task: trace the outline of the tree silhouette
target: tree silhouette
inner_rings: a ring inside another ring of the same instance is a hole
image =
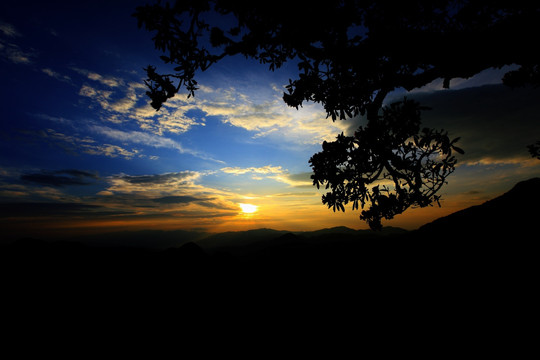
[[[344,205],[351,201],[354,209],[371,202],[371,207],[360,215],[373,228],[380,228],[381,218],[390,218],[412,206],[427,206],[438,200],[437,193],[454,167],[456,160],[451,150],[461,152],[442,130],[420,129],[420,104],[405,100],[385,107],[382,101],[395,89],[413,90],[442,78],[444,87],[448,88],[452,78],[468,78],[488,68],[501,68],[514,63],[519,68],[504,75],[503,82],[508,85],[540,84],[540,54],[530,42],[530,35],[538,33],[540,21],[540,5],[531,1],[422,0],[395,2],[368,0],[286,1],[282,0],[243,2],[228,0],[186,0],[138,7],[134,15],[142,26],[156,34],[153,39],[157,49],[163,52],[162,60],[174,67],[174,73],[158,74],[155,66],[148,66],[146,83],[152,106],[157,110],[184,87],[192,97],[197,89],[196,73],[207,69],[225,57],[240,54],[259,61],[273,70],[292,60],[298,61],[298,78],[290,80],[282,99],[290,106],[297,108],[307,101],[321,103],[332,121],[364,115],[368,126],[359,129],[353,137],[339,136],[335,142],[323,144],[323,151],[311,157],[314,184],[332,189],[322,199],[329,207],[344,211]],[[392,189],[382,184],[367,188],[380,179],[392,185]]]
[[[534,144],[529,145],[528,148],[530,153],[532,157],[534,157],[540,160],[540,141],[539,141]]]
[[[360,203],[363,209],[367,201],[371,203],[369,210],[362,211],[360,218],[366,221],[372,229],[381,229],[381,218],[390,219],[412,206],[426,207],[434,201],[439,202],[439,198],[436,194],[445,182],[446,177],[453,172],[456,159],[452,154],[453,150],[463,154],[463,150],[454,145],[460,138],[450,141],[446,132],[423,128],[420,132],[420,113],[422,109],[417,102],[406,99],[383,108],[381,117],[376,122],[371,122],[364,128],[360,127],[351,138],[342,134],[337,137],[337,141],[331,143],[323,142],[323,151],[313,156],[310,160],[314,173],[312,177],[316,186],[325,185],[332,190],[322,197],[322,202],[335,209],[345,211],[344,206],[351,201],[353,209],[358,209]],[[370,189],[366,186],[380,179],[389,180],[394,186],[393,192],[383,183]]]

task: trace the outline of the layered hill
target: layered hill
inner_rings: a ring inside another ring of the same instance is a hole
[[[498,197],[479,205],[468,208],[438,219],[419,228],[417,235],[447,239],[451,238],[455,239],[479,237],[485,240],[501,240],[503,236],[505,241],[515,240],[520,237],[533,239],[537,237],[538,225],[540,218],[540,178],[533,178],[517,184],[509,191]]]
[[[195,270],[211,272],[218,268],[223,269],[241,264],[249,269],[315,269],[327,271],[346,268],[350,271],[373,272],[398,272],[404,269],[416,269],[418,274],[424,274],[427,269],[442,269],[453,272],[473,267],[494,268],[502,264],[516,268],[529,266],[536,255],[537,223],[540,217],[540,177],[517,183],[509,192],[482,204],[462,210],[427,224],[414,231],[410,231],[389,227],[380,232],[339,227],[308,232],[293,232],[264,229],[216,234],[153,231],[109,234],[98,242],[90,237],[81,242],[47,242],[28,239],[0,248],[0,262],[8,266],[9,271],[15,268],[23,270],[56,268],[60,274],[69,267],[106,273],[119,269],[130,269],[138,274],[159,272],[176,274],[179,269],[184,269],[184,274]],[[113,246],[104,247],[105,243]]]

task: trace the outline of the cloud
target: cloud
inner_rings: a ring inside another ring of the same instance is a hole
[[[63,75],[49,68],[45,68],[41,69],[42,72],[51,77],[60,81],[67,82],[71,82],[71,78],[69,76],[65,75]]]
[[[148,175],[127,175],[123,174],[110,177],[108,179],[110,186],[107,190],[111,192],[128,194],[140,192],[148,194],[155,197],[155,194],[164,194],[175,195],[174,193],[194,186],[194,182],[201,177],[201,173],[192,171],[184,171],[180,172]]]
[[[114,123],[121,123],[133,120],[137,122],[141,129],[159,135],[169,132],[179,134],[187,132],[191,127],[199,125],[204,126],[204,119],[197,120],[185,114],[190,110],[195,109],[193,102],[180,95],[171,100],[157,113],[149,104],[149,100],[145,94],[147,89],[142,82],[127,82],[120,78],[101,75],[84,69],[72,68],[77,72],[98,83],[94,85],[84,84],[79,91],[79,95],[92,99],[103,110],[102,119]],[[99,84],[106,87],[100,89]],[[211,92],[207,89],[206,93]]]
[[[175,150],[182,154],[188,154],[206,160],[215,161],[213,162],[223,163],[222,161],[214,159],[202,153],[189,149],[184,148],[180,143],[172,139],[165,137],[145,132],[137,131],[125,131],[103,126],[92,126],[91,130],[102,135],[118,141],[134,143],[156,148],[163,148]]]
[[[202,199],[192,196],[184,195],[182,196],[167,196],[155,199],[153,199],[153,201],[161,204],[185,204],[198,201],[203,201],[208,199]]]
[[[106,109],[110,109],[110,99],[113,92],[109,90],[96,89],[88,85],[83,85],[79,91],[79,95],[90,98],[99,104],[101,108]]]
[[[292,187],[312,187],[312,180],[310,179],[311,173],[305,173],[291,174],[280,166],[267,165],[262,167],[249,167],[245,168],[239,167],[226,167],[221,169],[222,172],[235,175],[256,174],[264,175],[267,179],[271,179],[288,185]],[[256,180],[262,180],[264,177],[256,176],[251,177]]]
[[[88,70],[75,67],[70,68],[80,74],[86,77],[91,80],[98,82],[108,87],[118,87],[124,85],[124,80],[120,78],[111,76],[104,76],[94,72]]]
[[[169,138],[138,131],[124,131],[102,126],[92,126],[90,130],[115,140],[140,144],[157,148],[166,148],[178,150],[181,153],[187,152],[186,151],[181,144]]]
[[[17,202],[13,203],[0,203],[0,218],[25,218],[29,217],[36,218],[36,217],[44,219],[54,217],[59,217],[63,219],[81,217],[88,219],[88,217],[104,217],[124,215],[131,215],[135,212],[125,209],[112,209],[99,205],[69,202]]]
[[[345,129],[346,125],[341,122],[332,122],[326,118],[326,113],[320,104],[308,103],[298,110],[288,107],[284,102],[282,98],[283,91],[274,86],[265,88],[238,90],[234,88],[224,89],[216,89],[211,93],[201,97],[197,106],[209,116],[219,116],[222,122],[244,129],[253,133],[253,138],[261,138],[265,137],[279,140],[280,143],[284,141],[301,144],[317,144],[330,139]]]
[[[4,22],[0,22],[0,57],[12,63],[17,64],[27,65],[31,64],[36,56],[36,52],[34,50],[26,49],[13,42],[16,38],[22,37],[22,35],[13,25]]]
[[[49,216],[72,215],[75,213],[84,213],[99,208],[99,206],[91,205],[87,204],[73,203],[38,202],[22,202],[20,203],[0,203],[0,217],[20,217],[45,215]]]
[[[0,32],[4,35],[8,37],[18,37],[22,36],[15,28],[14,26],[8,23],[2,22],[0,20]]]
[[[25,174],[20,176],[20,179],[26,182],[37,183],[35,184],[59,187],[77,185],[89,185],[93,183],[93,180],[98,180],[98,175],[84,171],[73,169],[68,169],[66,170],[52,171],[54,172],[43,171],[39,173]]]
[[[52,116],[45,114],[31,114],[37,118],[46,120],[54,122],[63,124],[72,125],[72,120],[62,117]]]
[[[29,65],[29,64],[33,63],[33,58],[37,57],[34,51],[26,50],[15,44],[9,43],[2,43],[0,40],[0,56],[9,61],[15,64]]]
[[[238,213],[238,206],[231,200],[239,196],[226,191],[204,186],[199,184],[203,173],[192,171],[146,175],[127,175],[123,174],[112,176],[106,179],[109,184],[108,188],[101,192],[102,200],[110,204],[120,203],[124,206],[136,208],[142,213],[146,214],[153,213],[162,213],[175,214],[182,216],[197,214],[202,217],[218,216],[225,210],[229,216],[232,211]]]
[[[538,118],[540,111],[540,104],[537,100],[540,96],[540,89],[525,88],[517,89],[511,89],[501,85],[493,85],[481,87],[412,96],[422,104],[433,109],[423,113],[423,123],[429,127],[446,129],[452,138],[461,137],[458,145],[465,150],[465,155],[459,157],[460,164],[502,164],[523,163],[530,158],[526,146],[540,139],[540,122]]]
[[[140,151],[136,149],[128,150],[119,146],[110,144],[96,144],[96,141],[92,138],[87,136],[83,138],[73,135],[67,135],[56,131],[52,129],[48,129],[39,133],[40,136],[51,141],[55,144],[59,145],[67,151],[76,153],[80,151],[86,154],[93,155],[101,155],[113,158],[122,157],[129,160],[138,155]]]
[[[220,169],[225,173],[236,175],[240,175],[249,173],[262,174],[282,174],[285,172],[281,166],[274,166],[268,165],[261,167],[250,167],[246,168],[236,167],[227,167]]]
[[[171,99],[157,112],[150,106],[146,95],[140,95],[143,96],[144,104],[135,108],[129,115],[130,118],[136,121],[142,129],[147,130],[158,135],[162,135],[167,132],[178,134],[185,133],[195,126],[205,126],[205,119],[201,116],[192,116],[188,115],[190,111],[198,110],[197,101],[192,98],[188,99],[187,96],[180,94]]]
[[[112,139],[126,143],[134,143],[156,148],[173,149],[182,154],[188,154],[206,160],[222,163],[223,162],[201,152],[186,148],[179,142],[163,135],[168,132],[176,134],[186,133],[191,127],[198,125],[204,125],[204,119],[197,120],[184,114],[188,111],[195,108],[179,96],[165,106],[158,112],[151,108],[144,92],[145,88],[141,82],[126,82],[116,77],[106,77],[90,71],[74,68],[79,73],[106,86],[106,88],[85,84],[79,89],[79,95],[92,100],[91,107],[98,106],[102,109],[101,119],[107,122],[119,124],[134,120],[142,131],[126,131],[104,126],[91,126],[90,130]]]
[[[250,131],[252,139],[267,138],[281,143],[308,145],[319,144],[325,140],[332,140],[335,135],[342,132],[348,126],[343,122],[333,122],[326,118],[326,113],[320,104],[308,103],[298,110],[288,107],[282,99],[283,91],[274,86],[239,89],[231,88],[213,88],[206,86],[194,97],[188,99],[186,95],[179,94],[167,101],[157,113],[149,104],[149,100],[145,94],[146,90],[142,82],[115,81],[117,86],[112,86],[114,77],[109,77],[78,69],[80,73],[95,80],[96,84],[84,84],[79,91],[79,95],[89,98],[103,110],[101,116],[102,120],[117,123],[123,123],[127,121],[135,121],[142,131],[162,136],[167,133],[181,134],[187,132],[195,126],[205,126],[207,117],[217,117],[221,122]],[[106,77],[110,79],[108,86],[103,81]]]
[[[464,155],[457,154],[458,165],[500,165],[509,164],[534,165],[527,151],[526,146],[540,140],[540,122],[538,116],[540,112],[540,88],[521,88],[511,89],[501,84],[476,87],[470,87],[458,90],[447,90],[432,92],[407,94],[407,98],[417,100],[423,106],[431,108],[422,112],[422,126],[448,131],[451,139],[461,137],[457,145],[465,151]],[[348,121],[349,127],[345,133],[351,136],[357,128],[366,123],[364,118],[358,117]],[[403,100],[403,95],[388,98],[388,103]]]
[[[489,85],[502,84],[502,78],[509,71],[515,70],[520,67],[516,65],[506,65],[499,69],[495,68],[489,68],[469,78],[455,78],[451,80],[449,88],[453,90],[462,90],[462,89],[478,87]],[[420,88],[414,89],[408,93],[413,94],[429,93],[441,91],[446,91],[443,86],[444,80],[440,78]]]
[[[83,146],[83,152],[90,155],[102,155],[108,157],[114,158],[118,157],[122,157],[125,159],[129,160],[139,154],[139,150],[133,149],[130,151],[119,146],[115,145],[107,144],[91,146]]]
[[[268,177],[270,178],[296,188],[313,188],[313,182],[310,178],[312,172],[307,173],[289,174],[283,174],[275,175]]]

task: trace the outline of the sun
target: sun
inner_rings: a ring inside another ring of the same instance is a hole
[[[258,206],[250,204],[240,203],[239,204],[239,205],[243,213],[250,214],[251,214],[257,211],[258,207]]]

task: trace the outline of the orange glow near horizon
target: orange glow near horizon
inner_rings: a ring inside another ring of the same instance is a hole
[[[155,213],[148,217],[143,215],[85,218],[79,216],[30,218],[19,221],[10,221],[3,224],[5,235],[10,238],[17,238],[26,236],[39,237],[50,237],[75,236],[123,231],[156,230],[170,231],[181,230],[214,233],[251,230],[265,228],[288,231],[312,231],[339,226],[344,226],[354,229],[368,229],[367,224],[359,219],[361,211],[352,211],[348,206],[345,212],[334,212],[321,204],[319,196],[307,197],[261,196],[249,198],[258,205],[250,203],[237,203],[237,212],[227,209],[214,209],[213,213],[195,212],[199,208],[193,207],[193,214],[172,214],[166,211]],[[441,209],[436,206],[432,207],[411,209],[391,220],[383,220],[383,226],[400,227],[407,230],[413,230],[436,219],[470,206],[482,203],[482,199],[469,200],[465,195],[448,196]]]

